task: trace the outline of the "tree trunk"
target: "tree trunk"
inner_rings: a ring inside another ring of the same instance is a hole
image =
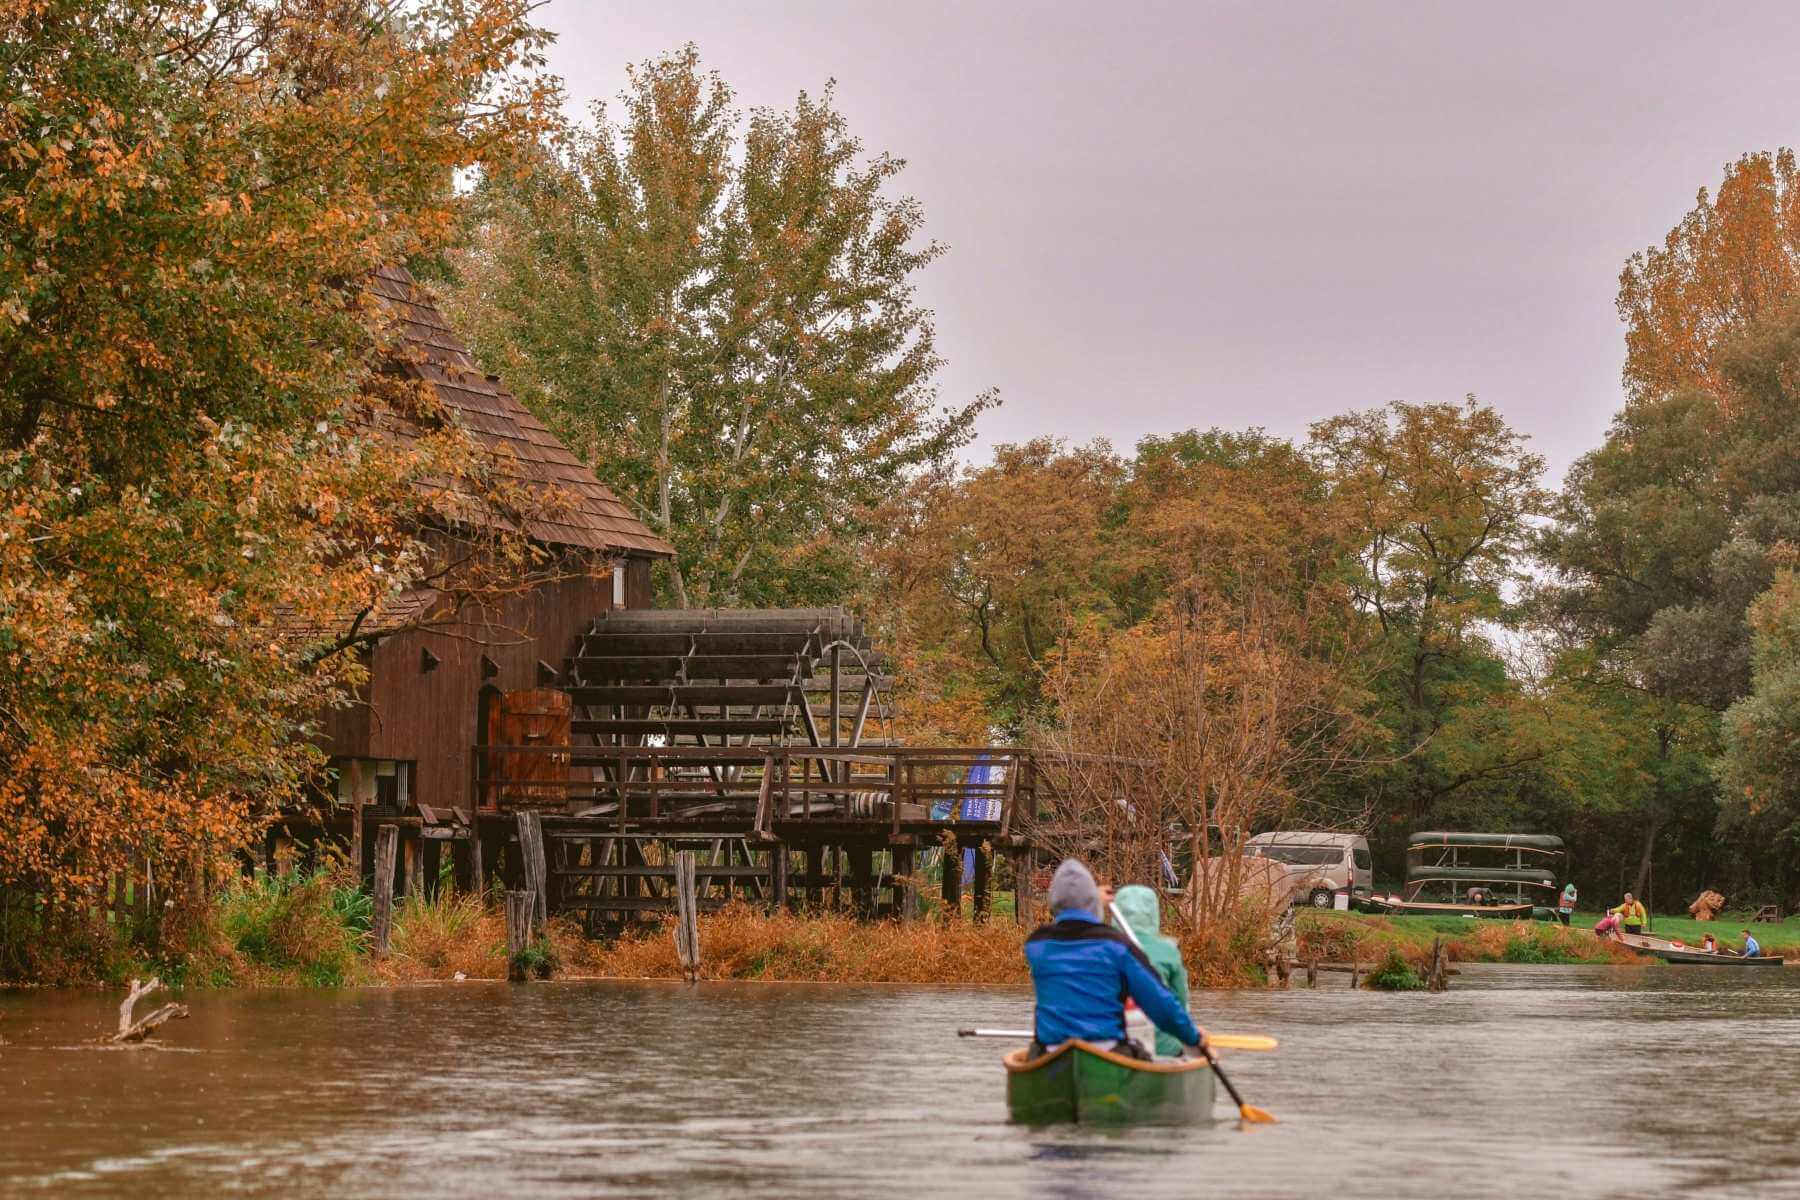
[[[1660,830],[1661,817],[1652,815],[1643,842],[1633,893],[1635,897],[1642,899],[1645,894],[1651,868],[1655,841]]]

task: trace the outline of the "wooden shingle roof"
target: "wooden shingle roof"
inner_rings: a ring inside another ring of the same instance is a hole
[[[403,266],[389,266],[374,273],[368,290],[394,319],[405,348],[404,364],[407,373],[430,384],[445,409],[474,437],[494,452],[497,472],[507,481],[554,498],[527,521],[529,535],[542,543],[605,552],[670,556],[675,548],[641,521],[494,377],[481,371],[431,299]]]

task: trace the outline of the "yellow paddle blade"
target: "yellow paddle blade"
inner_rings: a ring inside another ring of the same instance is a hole
[[[1209,1043],[1213,1048],[1250,1051],[1272,1051],[1278,1048],[1280,1042],[1274,1037],[1266,1035],[1242,1034],[1216,1034],[1208,1034]]]
[[[1265,1110],[1249,1104],[1242,1104],[1240,1108],[1240,1116],[1243,1121],[1250,1123],[1277,1123],[1277,1117]]]

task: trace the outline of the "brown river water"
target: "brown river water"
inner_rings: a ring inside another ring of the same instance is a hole
[[[1653,965],[1641,967],[1470,967],[1447,995],[1354,993],[1338,975],[1320,989],[1196,995],[1194,1011],[1215,1030],[1272,1032],[1284,1042],[1276,1054],[1232,1054],[1227,1062],[1247,1099],[1278,1114],[1281,1124],[1241,1131],[1234,1119],[1192,1129],[1024,1129],[1007,1125],[998,1043],[957,1040],[958,1025],[1026,1023],[1030,997],[1021,991],[923,987],[565,983],[324,992],[200,993],[157,1050],[107,1050],[86,1043],[115,1022],[118,997],[94,993],[0,993],[0,1196],[728,1196],[732,1197],[999,1196],[1509,1197],[1800,1196],[1800,968],[1752,971]]]

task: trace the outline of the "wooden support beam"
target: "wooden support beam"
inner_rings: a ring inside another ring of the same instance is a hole
[[[442,870],[442,851],[446,844],[445,840],[437,838],[421,838],[420,866],[421,876],[421,896],[434,899],[439,895],[439,886]]]
[[[769,851],[771,887],[769,906],[776,911],[790,907],[789,886],[789,853],[785,844],[778,843],[770,847]]]
[[[405,880],[404,884],[405,894],[412,899],[422,899],[425,889],[424,840],[419,830],[408,830],[403,840]]]
[[[978,923],[986,923],[990,909],[990,888],[993,853],[985,841],[974,846],[973,899],[973,920]]]
[[[915,847],[907,845],[893,847],[892,907],[903,925],[910,925],[917,920],[917,886],[914,873],[917,856]]]
[[[1035,869],[1035,857],[1029,847],[1013,851],[1011,862],[1014,880],[1015,900],[1015,922],[1022,927],[1029,928],[1035,927],[1037,901],[1033,876]]]
[[[875,690],[874,680],[866,680],[860,696],[849,739],[849,745],[854,748],[860,746],[862,737],[870,710]]]
[[[374,953],[377,958],[385,958],[390,951],[394,895],[394,879],[397,847],[400,830],[393,824],[380,825],[376,835],[372,935]]]
[[[824,881],[824,850],[822,846],[816,844],[806,847],[807,877],[807,899],[811,907],[815,910],[823,909],[825,892]]]
[[[873,850],[866,845],[848,848],[846,852],[849,858],[852,889],[852,904],[854,912],[860,917],[867,918],[872,915],[875,907],[873,865]]]
[[[941,891],[945,915],[951,919],[960,918],[962,893],[961,879],[962,857],[957,840],[947,834],[943,840]]]

